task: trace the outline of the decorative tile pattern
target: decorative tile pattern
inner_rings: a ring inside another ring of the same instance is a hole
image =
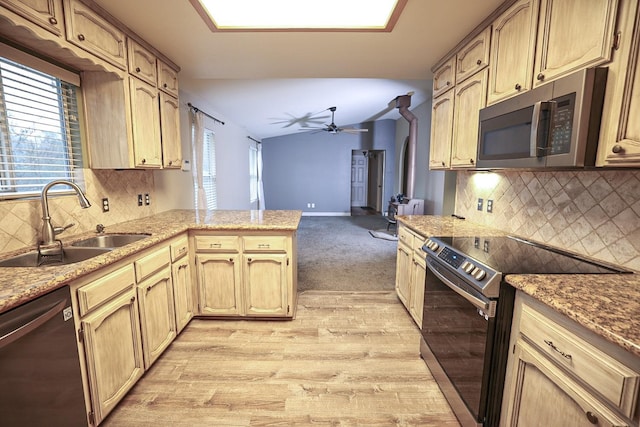
[[[86,196],[93,205],[87,209],[81,209],[75,196],[49,197],[49,209],[53,224],[57,226],[75,223],[74,227],[67,231],[68,234],[77,234],[94,229],[99,222],[106,226],[124,221],[145,217],[155,213],[153,172],[142,170],[96,170],[84,169]],[[39,237],[42,223],[42,213],[40,199],[28,200],[0,201],[0,252],[8,252],[36,244]],[[151,205],[139,207],[137,203],[137,194],[150,194]],[[110,212],[103,212],[101,199],[105,197],[109,198]]]
[[[575,252],[640,271],[640,171],[630,170],[604,170],[600,171],[503,171],[495,173],[479,172],[457,172],[456,212],[472,221]],[[477,210],[477,198],[494,201],[493,213]]]

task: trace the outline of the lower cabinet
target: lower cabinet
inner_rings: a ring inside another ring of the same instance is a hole
[[[640,382],[640,359],[601,338],[565,317],[518,291],[516,299],[500,426],[522,426],[533,425],[556,426],[637,426],[640,415],[638,397]]]
[[[196,262],[198,279],[199,313],[200,315],[238,316],[242,314],[242,296],[241,271],[239,263],[240,256],[234,253],[230,254],[223,253],[219,254],[200,254],[196,255]]]
[[[290,308],[288,304],[289,284],[289,260],[287,254],[273,253],[256,253],[243,255],[244,314],[248,316],[272,316],[285,317],[289,315]]]
[[[423,305],[426,274],[426,253],[421,249],[425,242],[424,237],[412,231],[402,224],[399,224],[398,231],[398,241],[397,256],[395,289],[399,299],[404,305],[414,320],[418,327],[422,326]]]
[[[192,271],[188,254],[188,237],[185,235],[176,239],[170,244],[172,265],[171,270],[173,286],[173,294],[175,311],[176,327],[176,333],[180,333],[193,317],[194,313],[194,299],[192,281],[191,275]]]

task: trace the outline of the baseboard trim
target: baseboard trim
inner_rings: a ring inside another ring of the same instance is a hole
[[[302,216],[351,216],[351,212],[309,212],[303,211]]]

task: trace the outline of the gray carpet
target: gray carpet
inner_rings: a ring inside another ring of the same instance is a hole
[[[302,217],[298,231],[298,290],[367,291],[393,290],[395,283],[396,252],[397,242],[373,237],[368,230],[386,230],[387,222],[383,216]]]

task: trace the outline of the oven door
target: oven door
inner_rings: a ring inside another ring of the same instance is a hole
[[[488,299],[465,283],[462,279],[437,260],[428,255],[424,300],[422,335],[435,359],[459,396],[448,396],[449,385],[440,387],[456,412],[456,407],[452,400],[462,400],[476,422],[482,424],[485,420],[487,408],[491,358],[495,325],[495,309],[496,301]],[[427,357],[422,356],[429,365]]]

